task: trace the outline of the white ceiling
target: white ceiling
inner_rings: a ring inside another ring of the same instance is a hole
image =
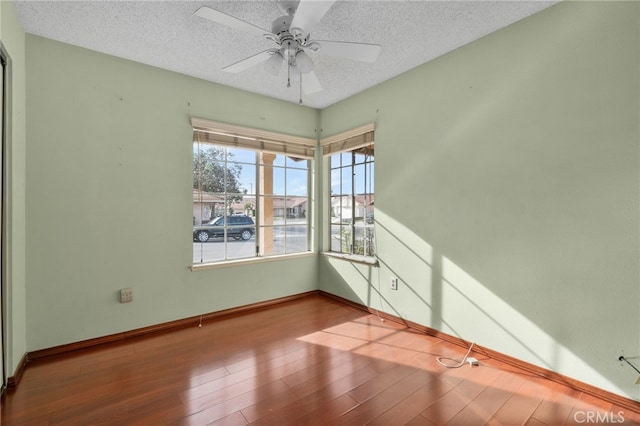
[[[299,98],[299,87],[286,88],[286,66],[278,77],[265,73],[260,65],[238,74],[225,73],[221,68],[273,46],[270,41],[198,17],[193,13],[203,4],[270,31],[273,20],[282,15],[275,0],[243,1],[124,1],[106,0],[62,1],[16,0],[15,4],[26,32],[233,87],[296,103]],[[310,53],[315,65],[315,72],[323,87],[321,92],[303,96],[304,104],[316,108],[323,108],[391,78],[552,5],[555,1],[412,1],[348,0],[336,2],[311,34],[311,39],[360,42],[379,44],[382,50],[376,63],[369,64]]]

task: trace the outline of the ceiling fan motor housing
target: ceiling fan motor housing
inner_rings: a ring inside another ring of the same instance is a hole
[[[272,22],[272,34],[277,35],[277,40],[274,40],[272,36],[266,38],[271,39],[277,43],[281,47],[279,50],[282,56],[286,59],[293,61],[295,56],[298,51],[304,48],[307,42],[307,37],[300,37],[291,33],[290,30],[290,26],[293,19],[293,15],[281,16]],[[295,65],[294,61],[291,65]]]
[[[278,36],[281,41],[288,37],[293,38],[289,31],[291,22],[294,16],[288,15],[280,17],[273,21],[272,26],[272,33]]]

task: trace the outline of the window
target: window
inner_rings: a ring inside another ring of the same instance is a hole
[[[339,135],[321,141],[324,155],[329,156],[330,168],[330,213],[330,251],[345,254],[369,256],[375,256],[374,211],[374,145],[373,124]]]
[[[315,141],[306,139],[249,129],[197,119],[193,119],[194,131],[193,156],[193,265],[243,259],[306,252],[310,250],[309,202],[310,168]]]

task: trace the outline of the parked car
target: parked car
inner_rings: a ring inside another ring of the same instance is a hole
[[[226,228],[227,237],[231,237],[237,240],[248,240],[255,234],[255,224],[252,218],[246,215],[234,215],[225,217],[218,217],[203,225],[194,227],[193,232],[193,240],[196,242],[205,242],[212,238],[224,237]],[[226,218],[226,227],[225,225]]]

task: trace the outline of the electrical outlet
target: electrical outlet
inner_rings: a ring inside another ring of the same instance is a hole
[[[390,288],[393,290],[397,290],[398,288],[398,278],[396,277],[392,277],[390,283]]]
[[[132,301],[133,299],[133,290],[130,288],[124,288],[120,290],[120,303],[127,303]]]

